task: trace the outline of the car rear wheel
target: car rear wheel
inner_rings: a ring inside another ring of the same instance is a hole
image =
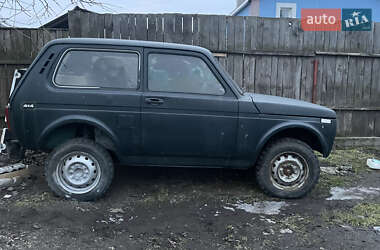
[[[311,191],[318,181],[320,172],[319,162],[312,149],[302,141],[290,138],[286,138],[273,142],[265,148],[260,158],[256,167],[256,175],[257,181],[261,189],[269,195],[281,198],[299,198],[304,196]]]
[[[67,198],[72,198],[83,201],[95,200],[103,196],[108,189],[112,181],[114,170],[112,159],[109,153],[103,147],[88,139],[79,138],[71,140],[56,148],[49,156],[45,170],[46,174],[46,178],[49,186],[56,195]]]

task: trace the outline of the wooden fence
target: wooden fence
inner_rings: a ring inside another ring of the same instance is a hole
[[[72,10],[68,15],[70,37],[88,37],[126,39],[182,43],[202,46],[211,50],[237,83],[247,91],[282,96],[310,101],[333,108],[338,112],[338,136],[380,136],[380,23],[374,23],[372,31],[368,32],[305,32],[300,29],[300,19],[285,19],[204,15],[165,14],[161,15],[129,14],[98,14]],[[63,36],[67,35],[63,30]]]

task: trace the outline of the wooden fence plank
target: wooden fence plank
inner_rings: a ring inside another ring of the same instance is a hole
[[[96,25],[92,25],[93,30],[94,34],[94,37],[100,38],[104,38],[105,36],[105,31],[104,33],[105,27],[105,16],[101,14],[97,14],[95,15],[91,15],[90,18],[90,23]],[[121,19],[123,15],[119,15],[120,17]],[[121,27],[119,28],[121,29]],[[119,31],[121,32],[121,30]]]
[[[257,31],[257,22],[258,18],[249,16],[250,17],[245,17],[245,49],[248,51],[256,50],[258,48],[257,43],[258,32]]]
[[[199,45],[199,19],[198,15],[193,15],[193,45]]]
[[[344,31],[338,31],[337,34],[337,43],[336,50],[337,52],[341,52],[345,51],[345,44],[346,32]]]
[[[314,73],[314,65],[316,58],[305,58],[306,60],[307,73],[306,78],[306,83],[304,84],[305,92],[305,100],[311,102],[312,100],[313,91]]]
[[[184,38],[183,37],[183,32],[182,28],[183,22],[182,15],[178,14],[175,15],[174,23],[174,27],[175,35],[173,41],[175,43],[183,43]]]
[[[233,77],[236,83],[241,87],[243,87],[243,73],[242,75],[243,69],[243,56],[241,55],[235,55],[233,56],[234,60],[234,72]]]
[[[285,57],[279,57],[278,60],[277,74],[276,91],[276,96],[282,96],[282,87],[284,74],[284,61]]]
[[[311,32],[305,31],[307,32],[303,32],[303,50],[310,51],[316,50],[315,49],[315,32]]]
[[[233,51],[235,48],[235,30],[234,19],[237,19],[235,18],[230,16],[228,17],[227,18],[227,50]]]
[[[190,15],[183,15],[183,43],[186,44],[192,45],[192,37],[193,33],[192,31],[193,21],[193,17]]]
[[[211,15],[209,18],[209,25],[210,29],[209,34],[209,45],[208,49],[212,51],[217,51],[219,48],[219,17],[215,15]]]
[[[321,31],[317,31],[313,33],[315,33],[315,45],[314,49],[317,51],[323,51],[324,49],[325,36],[325,32]]]
[[[300,20],[296,19],[290,19],[288,20],[289,32],[289,44],[288,49],[293,50],[302,50],[303,46],[303,36],[301,28]]]
[[[341,125],[339,125],[341,130],[339,134],[339,136],[340,136],[344,137],[349,135],[350,133],[351,135],[350,131],[348,131],[351,127],[352,126],[348,123],[351,123],[351,120],[349,114],[353,114],[349,111],[340,111],[342,114],[340,118],[340,121]]]
[[[325,61],[326,57],[322,57],[318,56],[318,62],[319,60],[317,76],[316,94],[317,92],[315,102],[318,104],[323,104],[325,92],[326,90],[325,86],[326,74],[326,65]]]
[[[147,16],[148,20],[147,36],[147,40],[152,41],[157,41],[156,33],[157,25],[156,27],[157,23],[156,15],[151,14]]]
[[[234,44],[234,50],[237,51],[244,51],[245,42],[244,37],[245,36],[244,31],[244,19],[242,18],[234,18],[234,37],[235,35]]]
[[[255,79],[256,61],[256,57],[252,56],[248,56],[245,58],[247,58],[246,62],[248,70],[246,71],[247,77],[247,84],[245,84],[245,90],[250,92],[254,92],[255,86]]]
[[[375,53],[380,53],[380,23],[374,23],[373,28],[373,48],[372,52]]]
[[[233,79],[234,75],[234,56],[232,54],[228,54],[226,59],[227,65],[226,69],[229,74]]]
[[[121,20],[122,18],[120,14],[114,14],[116,15],[112,15],[112,24],[113,22],[112,31],[112,38],[117,39],[121,39]],[[95,36],[90,36],[93,37]]]
[[[81,37],[92,37],[91,34],[92,25],[90,23],[90,16],[94,16],[87,12],[83,12],[81,13],[80,13],[81,31]]]
[[[272,60],[271,63],[270,79],[270,83],[269,90],[270,88],[269,94],[272,95],[276,95],[277,76],[278,61],[278,57],[274,56],[272,56],[271,59]]]
[[[249,56],[247,55],[243,55],[243,79],[242,86],[241,86],[244,91],[246,91],[249,84],[250,79],[249,78],[250,68],[249,61]]]
[[[354,79],[354,106],[362,106],[362,102],[363,102],[362,98],[363,94],[363,90],[364,70],[364,59],[362,58],[357,58],[356,72],[356,76]]]
[[[279,49],[284,50],[286,50],[290,49],[290,39],[291,31],[290,33],[289,23],[288,19],[280,19],[280,34]],[[263,21],[262,19],[261,21]]]
[[[120,33],[121,39],[130,39],[129,28],[129,16],[126,14],[121,14],[120,21]]]
[[[210,19],[212,19],[208,16],[203,15],[199,15],[199,32],[200,46],[207,48],[211,47],[210,46],[210,34],[211,28],[212,30]]]
[[[157,24],[156,37],[156,41],[158,41],[163,42],[164,40],[164,33],[165,35],[164,26],[164,15],[157,15]]]
[[[265,86],[263,86],[263,75],[265,68],[265,62],[264,57],[257,57],[256,60],[255,78],[255,82],[254,91],[256,93],[260,93],[260,94],[264,93],[264,90]]]
[[[80,16],[81,12],[77,11],[69,11],[68,14],[68,21],[69,31],[70,37],[81,37],[82,32],[81,29],[81,21]]]
[[[380,136],[380,112],[376,112],[375,114],[374,131],[374,136]]]
[[[296,61],[294,79],[294,93],[293,98],[298,99],[302,98],[301,97],[301,89],[302,81],[301,83],[302,65],[302,58],[295,58]]]
[[[273,19],[270,19],[263,23],[263,38],[262,38],[265,43],[263,43],[263,50],[273,50],[277,48],[278,48],[279,34],[279,23],[278,21]],[[277,30],[276,28],[277,25]]]
[[[112,38],[113,26],[113,15],[111,14],[106,14],[104,15],[105,21],[104,27],[105,29],[105,37],[103,38]]]
[[[346,95],[347,99],[346,100],[346,106],[349,107],[353,107],[354,105],[354,95],[355,83],[357,76],[357,58],[353,57],[351,57],[350,56],[349,61],[348,78],[346,91]]]
[[[371,96],[372,72],[372,68],[374,59],[372,58],[365,58],[364,65],[364,72],[363,85],[362,92],[363,90],[362,99],[362,106],[369,107],[371,102]]]
[[[337,134],[336,136],[340,137],[344,136],[344,123],[343,125],[344,119],[343,121],[344,116],[344,112],[342,111],[336,111],[337,119]]]
[[[334,105],[334,100],[335,78],[336,70],[335,72],[336,66],[336,57],[332,56],[328,56],[330,57],[325,58],[325,61],[327,58],[326,79],[326,98],[324,102],[324,105],[329,106],[331,106],[330,107]]]
[[[257,19],[256,33],[256,37],[253,39],[257,40],[255,41],[256,45],[256,49],[259,50],[263,50],[263,44],[264,26],[264,20],[262,19]],[[280,38],[281,40],[281,37]]]
[[[226,16],[218,16],[218,50],[221,51],[227,51],[227,32],[226,34],[227,28],[227,23]]]
[[[380,107],[380,100],[379,96],[380,90],[380,60],[378,59],[374,59],[373,66],[373,70],[371,76],[372,76],[370,96],[370,106],[373,107]],[[379,126],[380,128],[380,123],[376,123],[378,127]]]
[[[292,92],[294,83],[292,81],[292,77],[295,63],[294,62],[294,58],[286,57],[285,58],[283,72],[284,75],[282,87],[282,96],[286,97],[291,98],[293,93]]]
[[[147,15],[143,14],[139,14],[135,16],[136,20],[136,30],[137,30],[135,39],[138,40],[147,40],[148,33],[147,30]]]
[[[345,65],[345,57],[337,57],[336,60],[335,70],[334,87],[332,91],[333,91],[333,100],[332,105],[335,107],[340,107],[340,103],[341,104],[339,101],[345,98],[345,91],[342,91],[346,88],[345,87],[343,83],[343,73]]]
[[[307,92],[307,77],[308,73],[311,74],[308,71],[309,68],[308,65],[309,62],[308,62],[307,58],[302,58],[302,65],[301,78],[300,95],[300,99],[303,100],[307,100],[306,94]]]

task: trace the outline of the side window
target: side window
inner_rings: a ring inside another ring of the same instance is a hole
[[[148,89],[152,91],[174,92],[202,94],[219,95],[224,95],[225,91],[221,84],[207,65],[203,60],[197,57],[176,55],[172,54],[149,54],[148,63]]]
[[[87,50],[72,50],[65,54],[54,77],[55,84],[62,86],[85,87],[113,88],[124,89],[136,89],[138,85],[139,57],[137,53],[129,52],[96,51]]]

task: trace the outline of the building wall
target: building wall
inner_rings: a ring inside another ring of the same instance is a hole
[[[237,16],[245,16],[252,15],[252,13],[255,13],[255,7],[259,5],[259,16],[264,17],[276,17],[276,2],[291,3],[297,3],[297,18],[301,18],[301,8],[372,8],[372,21],[376,22],[380,22],[380,1],[378,0],[322,0],[255,0],[256,3],[252,3],[241,11]],[[254,4],[254,6],[251,5]]]
[[[238,16],[249,16],[251,15],[250,10],[251,6],[250,4],[248,5],[240,11],[237,15]]]
[[[276,2],[293,3],[297,3],[297,18],[301,18],[301,8],[372,8],[372,21],[380,22],[380,0],[359,0],[361,1],[355,0],[260,0],[260,13],[259,11],[261,17],[276,17]]]

